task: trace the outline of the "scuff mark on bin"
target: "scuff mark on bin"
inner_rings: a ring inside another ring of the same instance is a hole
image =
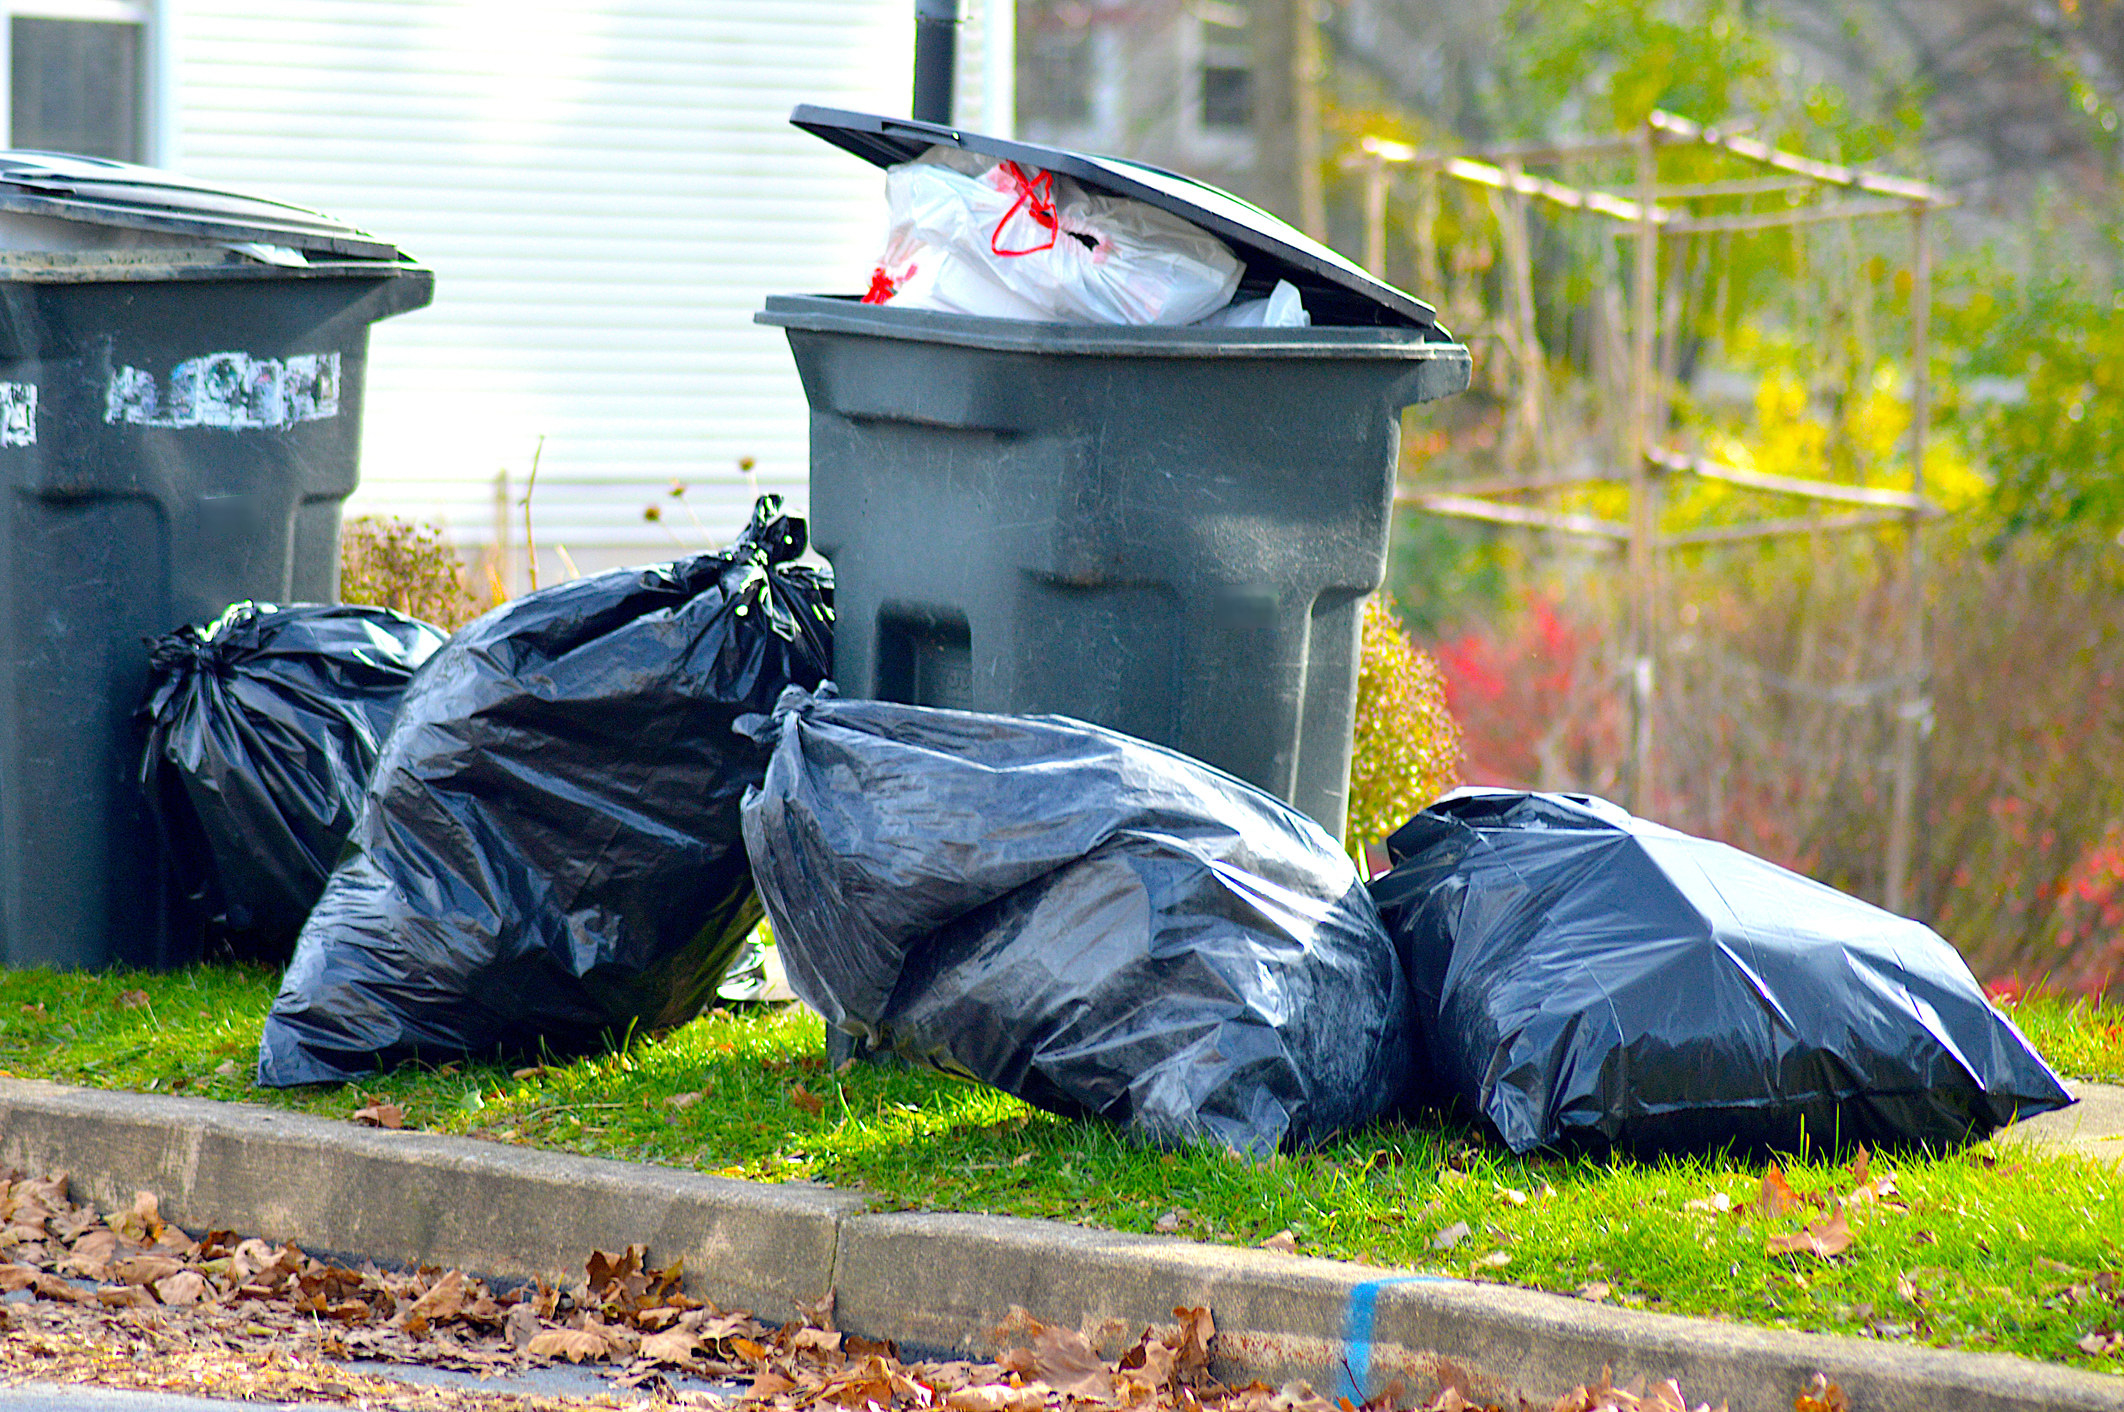
[[[151,372],[128,366],[115,369],[107,386],[105,421],[165,428],[210,427],[234,430],[287,428],[300,422],[330,419],[338,416],[341,360],[338,352],[272,359],[229,350],[181,361],[172,369],[165,392]]]
[[[35,384],[0,382],[0,447],[30,446],[36,444],[36,418],[38,390]]]

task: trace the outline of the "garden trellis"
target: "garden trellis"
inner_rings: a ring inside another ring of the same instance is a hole
[[[1629,706],[1628,797],[1633,809],[1653,809],[1661,763],[1656,704],[1661,687],[1663,566],[1675,551],[1801,535],[1830,535],[1901,526],[1903,540],[1899,669],[1866,689],[1896,696],[1881,901],[1893,911],[1910,906],[1913,837],[1921,784],[1921,736],[1928,717],[1924,523],[1942,513],[1926,496],[1924,464],[1930,407],[1931,216],[1952,203],[1945,193],[1924,183],[1786,152],[1748,135],[1656,111],[1635,131],[1604,138],[1451,154],[1368,136],[1349,160],[1364,180],[1365,262],[1376,273],[1385,267],[1389,207],[1397,186],[1414,179],[1413,244],[1420,287],[1441,289],[1437,232],[1443,182],[1484,192],[1494,216],[1503,267],[1495,286],[1502,312],[1482,331],[1507,351],[1516,385],[1504,433],[1502,474],[1402,490],[1399,498],[1425,511],[1592,543],[1623,554]],[[1908,223],[1909,488],[1765,472],[1684,447],[1672,435],[1686,304],[1713,285],[1719,243],[1763,233],[1888,220]],[[1628,307],[1611,310],[1622,363],[1622,419],[1606,453],[1565,459],[1555,434],[1548,360],[1537,326],[1531,205],[1604,222],[1631,271],[1601,293],[1627,288]],[[1743,523],[1668,529],[1661,522],[1670,482],[1684,479],[1808,503],[1806,514],[1760,516]],[[1626,166],[1626,191],[1555,179],[1537,170]],[[1620,519],[1587,512],[1584,492],[1604,485],[1628,488],[1628,515]],[[1693,151],[1691,179],[1662,176],[1662,155]]]

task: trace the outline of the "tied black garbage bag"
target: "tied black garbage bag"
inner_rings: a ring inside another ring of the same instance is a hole
[[[1407,965],[1432,1099],[1460,1099],[1518,1153],[1543,1145],[1614,1145],[1643,1153],[1737,1149],[1953,1146],[2074,1100],[2014,1027],[1991,1007],[1960,957],[1936,932],[1733,848],[1671,831],[1592,797],[1466,789],[1435,803],[1387,840],[1395,868],[1370,886]]]
[[[831,575],[791,563],[806,547],[805,525],[767,495],[732,548],[653,568],[609,572],[535,592],[496,609],[457,633],[418,678],[385,745],[349,850],[305,927],[263,1031],[257,1081],[268,1086],[344,1080],[416,1055],[586,1053],[630,1031],[675,1025],[698,1013],[760,915],[739,833],[738,802],[763,776],[767,753],[731,728],[739,716],[766,710],[790,683],[816,684],[830,667]]]
[[[153,642],[141,779],[172,878],[176,962],[224,953],[248,960],[284,963],[351,830],[379,750],[416,668],[445,641],[441,630],[386,608],[343,605],[288,605],[243,602],[209,625],[188,625]]]
[[[1203,1140],[1254,1153],[1321,1140],[1382,1113],[1392,1101],[1409,1035],[1406,991],[1398,963],[1351,863],[1316,824],[1269,795],[1179,753],[1067,718],[998,716],[835,698],[790,691],[772,716],[742,725],[775,748],[763,787],[744,804],[745,842],[792,988],[836,1027],[906,1060],[982,1081],[1062,1115],[1099,1115],[1165,1145]]]

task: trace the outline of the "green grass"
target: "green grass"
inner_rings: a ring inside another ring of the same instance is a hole
[[[761,1180],[813,1180],[866,1191],[880,1208],[952,1209],[1055,1218],[1138,1232],[1169,1225],[1188,1238],[1249,1245],[1289,1228],[1304,1252],[1572,1292],[1597,1283],[1629,1305],[1779,1326],[2007,1352],[2108,1370],[2119,1360],[2086,1356],[2075,1342],[2124,1318],[2093,1277],[2124,1270],[2124,1182],[2109,1164],[1986,1145],[1953,1155],[1877,1161],[1873,1174],[1893,1171],[1903,1211],[1878,1204],[1850,1209],[1853,1247],[1835,1260],[1765,1253],[1767,1238],[1798,1230],[1817,1210],[1771,1219],[1709,1209],[1717,1193],[1744,1208],[1760,1188],[1763,1166],[1746,1160],[1515,1158],[1466,1129],[1377,1126],[1312,1153],[1252,1164],[1209,1149],[1163,1154],[1132,1145],[1104,1126],[1055,1119],[997,1093],[930,1075],[871,1066],[827,1071],[818,1020],[796,1008],[717,1013],[629,1051],[514,1074],[494,1065],[409,1066],[359,1086],[277,1092],[251,1089],[248,1076],[275,980],[265,971],[201,967],[169,975],[0,973],[0,1065],[12,1074],[86,1085],[264,1103],[343,1119],[373,1099],[399,1103],[414,1127]],[[2124,1011],[2033,999],[2015,1007],[2015,1017],[2065,1071],[2088,1078],[2124,1078]],[[1801,1161],[1784,1169],[1801,1193],[1848,1193],[1850,1171]],[[1464,1223],[1469,1233],[1447,1251],[1433,1248],[1439,1233]]]

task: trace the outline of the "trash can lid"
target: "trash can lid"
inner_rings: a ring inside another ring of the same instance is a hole
[[[335,219],[304,208],[197,183],[170,172],[92,157],[36,151],[0,151],[0,210],[95,225],[159,232],[240,244],[259,244],[365,259],[404,261],[398,248]]]
[[[1433,326],[1436,312],[1424,302],[1380,280],[1352,262],[1253,204],[1202,182],[1146,164],[980,134],[914,120],[861,113],[804,104],[792,111],[791,123],[882,168],[910,161],[934,145],[945,145],[1056,172],[1102,192],[1143,201],[1194,223],[1231,244],[1247,266],[1240,289],[1265,296],[1280,279],[1297,286],[1315,322],[1340,325]]]

